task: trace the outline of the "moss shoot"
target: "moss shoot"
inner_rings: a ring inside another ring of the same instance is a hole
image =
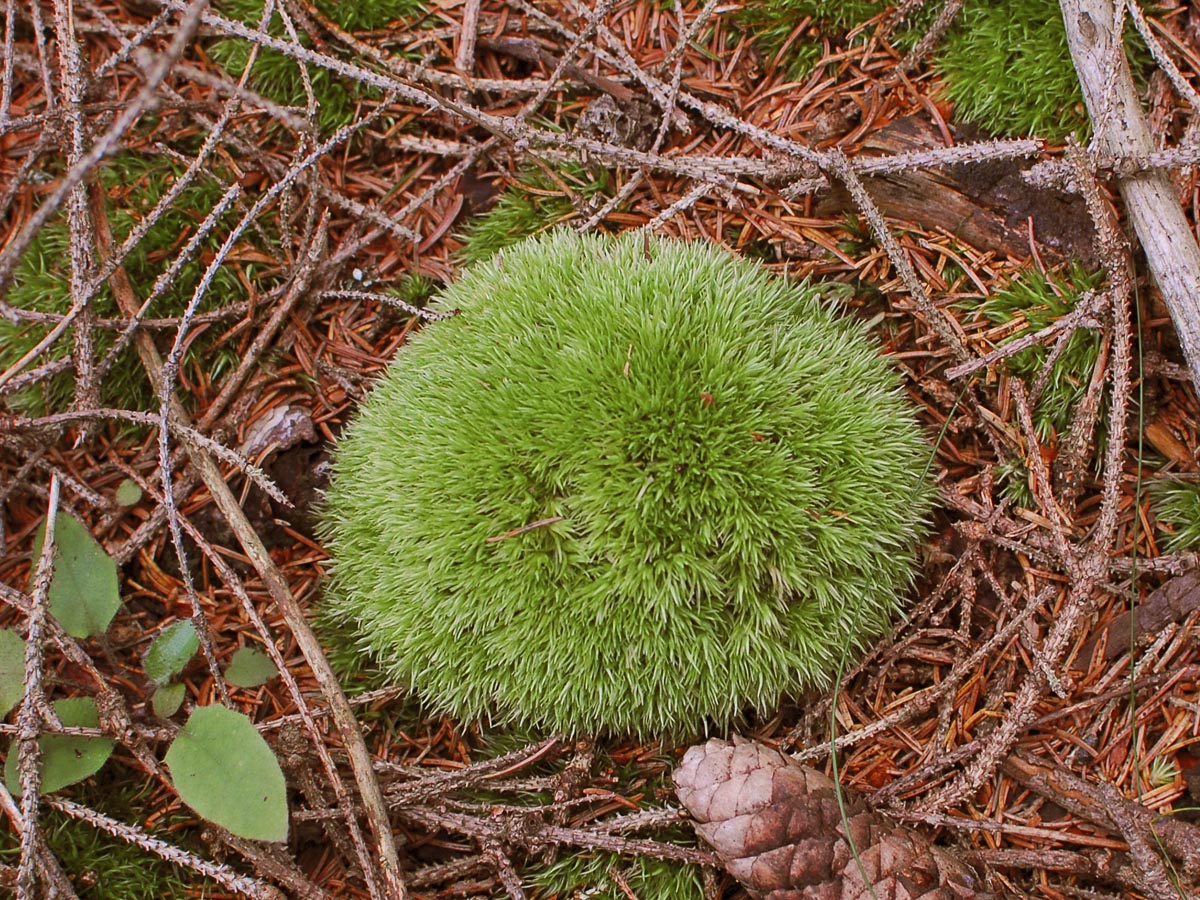
[[[1100,272],[1088,272],[1081,264],[1073,263],[1063,272],[1049,274],[1037,269],[1027,270],[993,295],[977,308],[993,324],[1024,323],[1006,339],[1015,340],[1043,329],[1073,310],[1085,293],[1099,289],[1103,278]],[[1084,398],[1100,352],[1100,335],[1093,330],[1081,328],[1072,333],[1065,349],[1054,364],[1045,389],[1033,413],[1033,420],[1041,438],[1048,439],[1056,432],[1063,433],[1068,430],[1077,405]],[[1009,372],[1032,383],[1038,376],[1050,352],[1049,347],[1038,345],[1019,352],[1006,360],[1006,367]]]
[[[333,560],[324,613],[351,625],[359,647],[436,709],[457,716],[577,733],[682,734],[725,723],[749,709],[771,712],[785,692],[829,683],[845,651],[861,648],[887,628],[912,577],[914,552],[932,498],[923,474],[929,452],[891,368],[857,325],[834,314],[818,286],[775,280],[762,268],[713,246],[654,239],[640,232],[609,239],[558,231],[524,241],[464,273],[433,305],[462,314],[427,326],[402,350],[339,443],[321,527]]]
[[[317,0],[316,9],[339,27],[350,32],[375,31],[402,19],[410,19],[423,15],[426,9],[425,0],[372,0],[368,2],[339,2],[335,0]],[[355,83],[345,81],[328,69],[313,65],[307,70],[317,108],[316,113],[317,122],[323,132],[329,133],[353,121],[357,106],[362,100],[379,96],[376,92]],[[278,50],[262,46],[259,50],[250,79],[251,87],[275,103],[304,109],[308,98],[300,66],[295,60]],[[217,40],[208,49],[210,57],[233,78],[240,78],[251,61],[252,43],[243,39],[230,37]],[[215,5],[219,13],[256,27],[261,21],[264,8],[262,0],[220,0]],[[282,18],[276,10],[266,29],[274,37],[287,37]],[[311,37],[301,29],[298,40],[306,47],[312,45]]]
[[[576,163],[568,163],[552,175],[538,168],[532,168],[523,173],[518,183],[506,188],[488,211],[470,220],[459,238],[464,243],[458,254],[459,261],[469,264],[489,259],[498,251],[518,242],[524,238],[564,223],[577,215],[575,204],[567,191],[573,191],[576,197],[586,200],[608,193],[609,184],[606,170],[597,167],[594,172]]]
[[[1161,531],[1161,547],[1170,553],[1193,549],[1200,545],[1200,482],[1176,476],[1163,478],[1149,483],[1149,493],[1157,523]]]

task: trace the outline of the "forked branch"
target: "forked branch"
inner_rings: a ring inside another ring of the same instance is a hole
[[[1110,0],[1060,0],[1069,46],[1094,131],[1093,148],[1103,155],[1121,158],[1144,158],[1155,149],[1126,57],[1120,27],[1123,16]],[[1151,272],[1173,320],[1194,385],[1200,390],[1200,251],[1166,171],[1143,171],[1118,178],[1120,193],[1146,257]]]

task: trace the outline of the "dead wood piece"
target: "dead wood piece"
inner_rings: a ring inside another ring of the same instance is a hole
[[[887,218],[913,223],[931,231],[946,230],[975,249],[997,251],[1017,260],[1030,258],[1030,229],[1046,255],[1060,259],[1078,259],[1092,266],[1096,263],[1091,241],[1092,228],[1081,200],[1059,191],[1033,189],[1022,180],[1021,173],[1030,164],[1014,158],[955,166],[925,167],[863,178],[874,200]],[[916,115],[894,120],[866,137],[859,156],[887,156],[946,148],[942,133],[933,123]],[[838,186],[822,196],[815,209],[819,216],[833,216],[855,208],[846,189]]]
[[[893,824],[856,801],[846,800],[844,816],[837,785],[823,774],[805,766],[764,745],[735,737],[733,743],[716,738],[690,749],[673,775],[678,798],[696,820],[699,835],[714,848],[728,871],[756,898],[772,900],[869,900],[876,896],[899,900],[977,900],[994,896],[981,891],[977,875],[948,851],[934,846],[918,833]]]
[[[1105,632],[1104,658],[1110,661],[1129,649],[1131,635],[1135,643],[1148,636],[1155,635],[1169,625],[1182,620],[1200,607],[1200,569],[1171,579],[1151,593],[1138,607],[1122,614],[1112,621]],[[1097,634],[1084,647],[1080,657],[1087,660],[1100,638]]]

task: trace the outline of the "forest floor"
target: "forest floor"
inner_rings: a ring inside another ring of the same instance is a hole
[[[440,718],[366,673],[344,684],[372,764],[354,752],[302,621],[318,607],[327,558],[312,521],[332,442],[421,318],[413,312],[472,259],[521,234],[556,226],[613,232],[646,226],[663,235],[717,242],[786,276],[848,284],[847,313],[861,317],[898,368],[935,450],[939,504],[906,619],[830,691],[792,698],[771,718],[745,720],[739,731],[831,772],[834,747],[841,784],[980,866],[994,891],[1034,897],[1149,896],[1180,880],[1151,823],[1195,820],[1200,798],[1200,599],[1187,532],[1190,475],[1200,472],[1200,409],[1170,316],[1137,249],[1104,243],[1123,214],[1114,179],[1062,138],[996,140],[957,117],[942,75],[926,53],[909,59],[890,7],[837,27],[804,16],[770,42],[734,2],[460,0],[279,4],[287,16],[255,38],[259,0],[218,2],[200,19],[186,2],[0,3],[5,28],[0,116],[0,322],[0,503],[0,623],[26,637],[35,600],[36,535],[51,503],[85,524],[119,568],[122,605],[103,635],[49,635],[42,660],[49,695],[101,697],[101,729],[118,747],[103,771],[42,802],[42,841],[26,842],[37,882],[92,897],[181,896],[384,897],[390,836],[412,896],[733,897],[740,890],[678,821],[668,776],[687,747],[606,739],[560,741]],[[206,824],[182,804],[158,760],[184,717],[157,717],[143,658],[155,634],[188,618],[201,628],[203,652],[180,674],[185,708],[225,702],[249,716],[276,750],[293,792],[288,845],[253,843]],[[1200,79],[1200,29],[1188,4],[1162,3],[1151,24],[1186,79]],[[1146,108],[1161,145],[1177,143],[1194,117],[1159,69],[1147,69]],[[240,647],[267,649],[289,676],[239,688],[221,676]],[[20,879],[20,801],[0,789],[7,823],[0,884]],[[1193,229],[1200,220],[1200,183],[1193,168],[1175,168],[1171,180]],[[1032,187],[1022,174],[1042,163],[1080,166],[1055,186]],[[177,399],[164,443],[155,391],[165,364]],[[84,824],[90,808],[137,829],[141,847],[107,820]],[[1023,355],[999,350],[1012,337],[1037,334]],[[373,780],[384,813],[360,793]],[[105,359],[123,331],[128,349]]]

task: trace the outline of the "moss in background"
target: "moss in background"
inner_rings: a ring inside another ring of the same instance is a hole
[[[548,859],[540,854],[527,858],[521,868],[521,877],[533,900],[626,900],[631,896],[620,886],[621,879],[639,900],[704,900],[702,869],[689,863],[622,855],[614,852],[559,846]],[[619,763],[602,743],[591,766],[598,776],[645,812],[659,808],[664,798],[674,797],[670,776],[676,761],[665,749],[650,758],[641,747],[637,756]],[[545,738],[544,733],[519,729],[484,731],[476,760],[491,759],[529,746]],[[680,847],[697,847],[694,830],[683,825],[673,825],[626,835],[638,839],[648,838]],[[527,794],[516,800],[513,795],[479,791],[470,793],[474,801],[489,804],[525,804],[532,808],[554,803],[552,791]],[[522,778],[553,776],[562,771],[562,759],[522,769]],[[632,814],[635,810],[629,809],[613,815]],[[508,895],[497,892],[496,900]]]
[[[1042,329],[1073,310],[1078,300],[1085,292],[1099,288],[1103,279],[1101,273],[1089,273],[1077,264],[1064,274],[1047,274],[1035,269],[1025,271],[1002,290],[997,291],[978,307],[978,312],[997,325],[1018,321],[1025,323],[1005,340],[1013,340]],[[1100,335],[1096,331],[1082,328],[1076,330],[1068,342],[1067,348],[1054,365],[1046,388],[1033,412],[1033,420],[1040,437],[1047,440],[1055,430],[1061,434],[1069,427],[1074,408],[1083,397],[1090,382],[1100,348]],[[1036,378],[1050,352],[1047,346],[1034,346],[1009,357],[1006,363],[1009,372],[1032,383]]]
[[[74,887],[80,900],[158,900],[173,898],[213,896],[217,888],[212,882],[142,849],[52,809],[42,809],[41,828],[50,849]],[[118,781],[115,768],[72,788],[71,799],[127,824],[140,826],[151,814],[148,786],[130,780]],[[0,838],[0,857],[15,866],[20,854],[19,840],[9,831],[4,831]],[[179,847],[183,832],[176,830],[170,833],[150,832]],[[181,844],[187,849],[198,850],[194,842]]]
[[[954,104],[956,118],[977,125],[999,136],[1021,137],[1033,135],[1059,141],[1074,132],[1084,140],[1091,131],[1067,41],[1059,0],[1003,0],[1003,2],[968,3],[935,55],[934,67],[944,78],[946,95]],[[1148,54],[1135,34],[1127,39],[1127,50],[1135,76],[1142,72]]]
[[[770,59],[776,58],[799,23],[809,17],[820,35],[816,41],[799,35],[788,47],[786,57],[780,61],[791,80],[798,80],[808,75],[824,53],[821,37],[843,36],[896,4],[885,0],[750,0],[734,14],[734,22],[753,37],[760,50]],[[906,49],[914,44],[936,15],[940,4],[931,0],[892,35],[893,44]]]
[[[398,300],[413,307],[421,308],[425,307],[439,287],[439,283],[431,278],[420,274],[406,274],[385,292]]]
[[[1014,458],[995,467],[995,476],[1004,497],[1017,506],[1028,509],[1036,509],[1036,500],[1029,482],[1029,473],[1023,461]]]
[[[704,900],[701,868],[683,862],[622,855],[611,852],[562,847],[555,858],[548,863],[539,858],[529,860],[523,878],[538,900],[628,900],[629,895],[621,884],[621,879],[638,900]],[[595,767],[610,778],[615,788],[645,811],[657,808],[660,797],[674,797],[670,777],[676,761],[668,756],[652,760],[642,758],[620,763],[601,753]],[[630,836],[650,838],[681,847],[696,847],[695,832],[682,824]]]
[[[1057,141],[1074,132],[1085,139],[1090,129],[1069,51],[1058,0],[993,0],[966,4],[933,54],[933,67],[944,79],[946,96],[953,102],[956,119],[977,125],[997,135],[1016,137],[1034,135]],[[735,14],[735,21],[753,36],[764,53],[774,59],[801,20],[809,17],[822,38],[846,34],[898,3],[885,0],[751,0]],[[902,50],[911,49],[934,21],[943,4],[930,0],[891,35],[892,43]],[[790,46],[782,63],[793,80],[806,76],[823,53],[822,41],[799,37]],[[1141,41],[1130,27],[1127,48],[1136,78],[1150,59]]]
[[[1156,521],[1160,527],[1161,547],[1169,553],[1193,549],[1200,546],[1200,481],[1171,477],[1150,482],[1148,489]]]
[[[428,5],[426,0],[360,0],[353,2],[346,0],[315,0],[315,4],[321,13],[345,31],[352,32],[379,30],[396,21],[412,19],[425,13]],[[261,0],[258,1],[261,9]]]
[[[540,168],[531,168],[521,174],[518,183],[505,189],[490,210],[470,220],[458,238],[464,243],[457,255],[462,264],[470,264],[490,259],[497,251],[514,244],[526,237],[546,231],[575,217],[577,212],[571,198],[564,191],[564,186],[577,196],[586,200],[610,193],[608,175],[604,169],[591,170],[575,163],[568,163],[552,175]]]
[[[705,896],[699,867],[680,862],[639,857],[629,858],[610,852],[578,850],[571,855],[564,855],[548,866],[533,868],[527,879],[538,900],[627,900],[630,896],[617,880],[622,879],[638,900],[702,900]]]
[[[180,249],[219,200],[224,188],[202,173],[194,179],[127,257],[123,266],[140,301],[149,294],[158,275],[169,267]],[[61,215],[44,227],[18,262],[6,301],[16,308],[65,315],[71,308],[69,229]],[[127,152],[101,165],[98,178],[110,198],[108,217],[117,246],[166,193],[183,168],[164,157],[145,157]],[[152,390],[131,343],[100,384],[100,399],[105,407],[149,409],[156,405]],[[183,268],[173,286],[147,313],[150,318],[177,316],[187,307],[205,269],[203,254],[217,251],[223,239],[222,226],[228,227],[237,220],[237,210],[230,210],[199,251]],[[33,416],[65,410],[74,398],[74,371],[68,371],[8,395],[1,401],[14,411]],[[0,317],[0,370],[14,363],[51,331],[52,323],[23,321],[14,324]],[[220,266],[202,304],[201,311],[244,300],[248,294],[235,266]],[[91,309],[97,318],[116,318],[122,316],[106,283],[93,299]],[[60,358],[72,351],[72,333],[69,329],[41,355],[40,363]],[[119,336],[114,330],[94,329],[97,364]],[[228,364],[234,351],[226,349],[204,360],[211,375]],[[195,363],[207,341],[195,331],[196,337],[184,360]],[[243,272],[253,272],[253,266],[243,266]]]
[[[343,81],[338,75],[320,66],[309,65],[308,73],[317,107],[317,122],[322,132],[330,133],[354,120],[357,104],[364,99],[379,96],[378,92],[354,82]],[[425,13],[426,3],[421,0],[369,0],[365,2],[345,2],[341,0],[318,0],[317,7],[325,16],[344,30],[351,32],[378,30],[399,19],[409,19]],[[308,100],[299,63],[280,51],[260,47],[249,82],[252,89],[280,105],[306,108]],[[232,77],[240,78],[249,61],[253,44],[241,38],[227,37],[215,41],[208,49],[209,57]],[[220,0],[215,6],[221,14],[256,27],[261,22],[263,0]],[[275,12],[267,32],[276,37],[288,36],[281,17]],[[311,39],[297,24],[297,32],[302,45],[311,47]]]

